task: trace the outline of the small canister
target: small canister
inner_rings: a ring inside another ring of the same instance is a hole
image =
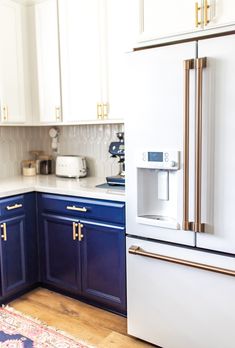
[[[52,159],[49,159],[45,160],[40,160],[40,174],[47,175],[52,174]]]
[[[35,161],[31,160],[25,160],[23,161],[22,162],[22,174],[25,176],[35,176],[36,174],[36,165]]]

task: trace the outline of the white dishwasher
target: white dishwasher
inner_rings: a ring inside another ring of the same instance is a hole
[[[164,348],[234,348],[235,332],[234,328],[235,318],[235,285],[234,278],[225,274],[219,274],[215,271],[224,269],[235,270],[235,258],[208,253],[190,248],[184,248],[127,236],[127,297],[128,333]]]

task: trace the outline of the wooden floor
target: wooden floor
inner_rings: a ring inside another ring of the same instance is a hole
[[[26,294],[9,304],[12,307],[26,314],[39,319],[48,325],[53,326],[74,336],[88,344],[101,348],[149,348],[154,346],[128,336],[126,326],[126,319],[122,317],[94,307],[70,298],[45,289],[40,288]]]

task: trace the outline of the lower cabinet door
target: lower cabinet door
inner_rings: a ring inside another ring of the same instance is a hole
[[[103,305],[119,312],[125,313],[126,311],[125,258],[125,231],[124,227],[110,225],[101,223],[97,223],[85,221],[81,221],[82,230],[81,252],[82,250],[82,292],[83,296]]]
[[[43,244],[41,247],[41,253],[43,269],[43,282],[55,286],[60,289],[70,291],[74,293],[80,293],[81,285],[80,252],[80,246],[76,234],[77,229],[74,231],[74,225],[75,221],[70,218],[48,215],[42,215]]]
[[[1,236],[0,240],[1,248],[1,270],[2,292],[2,296],[5,296],[13,294],[18,291],[25,286],[27,282],[26,277],[26,273],[25,236],[25,216],[20,216],[5,220],[1,222]]]

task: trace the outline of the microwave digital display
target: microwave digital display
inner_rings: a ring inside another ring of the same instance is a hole
[[[163,152],[148,152],[148,161],[155,162],[163,162]]]

